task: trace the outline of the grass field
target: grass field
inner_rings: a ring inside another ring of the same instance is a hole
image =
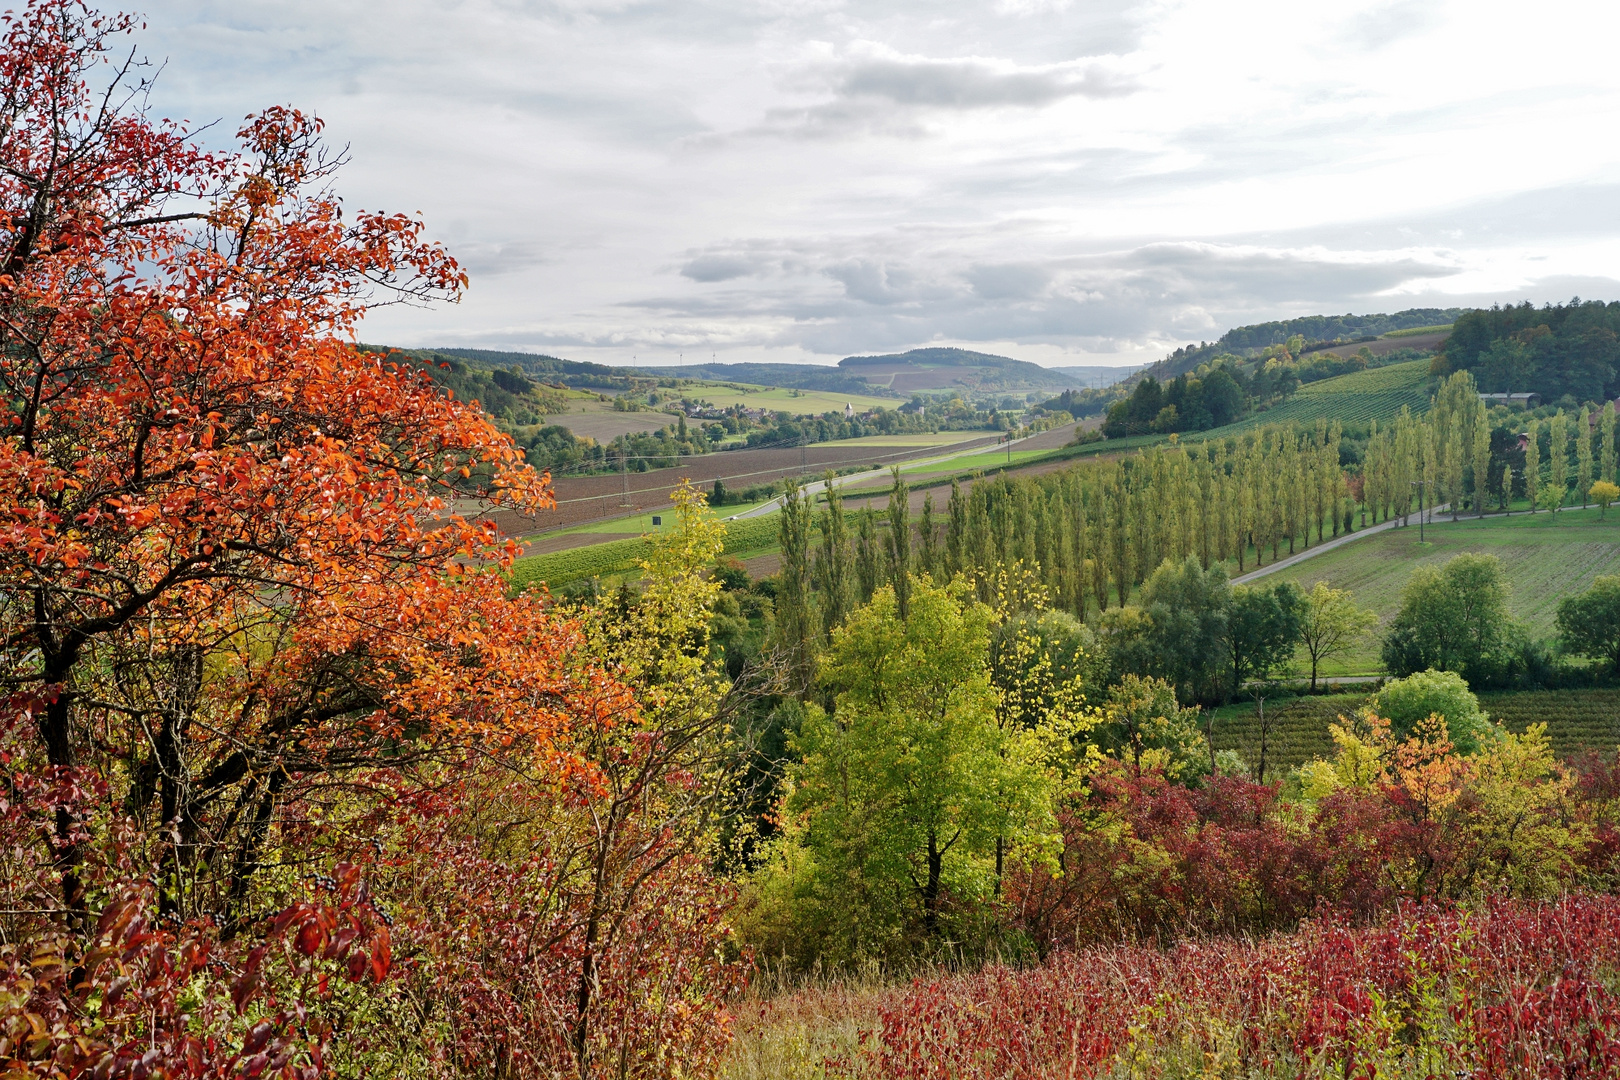
[[[785,388],[754,388],[739,390],[736,384],[684,385],[680,392],[688,398],[705,401],[722,408],[737,404],[752,408],[760,408],[800,415],[806,414],[819,415],[831,411],[842,411],[848,403],[860,411],[876,408],[895,408],[904,403],[903,399]]]
[[[1392,530],[1352,542],[1259,580],[1293,580],[1308,590],[1316,580],[1353,591],[1357,603],[1378,613],[1385,626],[1398,610],[1400,594],[1416,565],[1437,565],[1462,552],[1489,552],[1501,559],[1511,589],[1509,605],[1514,616],[1528,623],[1538,635],[1552,633],[1557,603],[1561,597],[1584,590],[1600,574],[1620,573],[1620,521],[1602,521],[1596,508],[1530,515],[1522,514],[1439,522],[1426,527],[1427,546],[1419,546],[1417,526]],[[1378,672],[1378,642],[1374,634],[1356,651],[1323,671],[1330,675]]]
[[[994,431],[978,430],[974,431],[943,431],[935,433],[921,433],[869,436],[857,439],[839,440],[839,445],[854,446],[937,446],[944,447],[975,440],[996,437],[1000,434]]]
[[[1512,732],[1521,733],[1532,723],[1545,723],[1555,754],[1564,759],[1576,759],[1589,752],[1612,753],[1620,743],[1620,687],[1568,690],[1493,692],[1479,694],[1482,709]],[[1334,749],[1327,727],[1341,716],[1350,717],[1370,700],[1370,694],[1359,691],[1267,702],[1266,711],[1272,727],[1267,754],[1268,780],[1279,777],[1288,770],[1312,759],[1332,757]],[[1236,749],[1252,767],[1258,758],[1259,728],[1255,702],[1245,701],[1215,710],[1214,741],[1217,749]]]
[[[1382,423],[1395,418],[1404,404],[1420,414],[1427,408],[1432,380],[1428,360],[1417,360],[1344,375],[1307,384],[1279,405],[1231,425],[1184,438],[1189,439],[1230,435],[1263,425],[1288,422],[1310,424],[1318,419],[1341,420],[1348,424],[1362,425],[1375,419]]]

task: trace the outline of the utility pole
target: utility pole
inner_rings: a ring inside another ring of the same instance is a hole
[[[1419,489],[1419,500],[1420,504],[1419,511],[1420,537],[1420,543],[1424,542],[1424,498],[1426,481],[1422,480],[1410,482]]]

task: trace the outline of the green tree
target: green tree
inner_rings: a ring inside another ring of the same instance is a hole
[[[858,518],[855,560],[856,579],[861,603],[868,603],[881,582],[885,572],[885,562],[882,541],[877,534],[877,521],[875,512],[869,503],[862,508]]]
[[[1539,422],[1532,418],[1527,425],[1527,438],[1525,452],[1524,481],[1526,495],[1530,503],[1531,512],[1534,513],[1538,507],[1538,496],[1541,484],[1541,473],[1539,439]]]
[[[846,618],[852,602],[854,570],[846,517],[840,496],[835,487],[832,474],[828,472],[825,479],[827,506],[820,519],[821,543],[816,562],[816,581],[820,596],[820,611],[824,638]]]
[[[1616,454],[1615,437],[1616,415],[1613,401],[1606,403],[1600,415],[1599,427],[1600,447],[1599,479],[1613,483],[1620,483],[1620,475],[1616,474]]]
[[[801,697],[809,693],[812,676],[813,652],[813,617],[810,605],[810,500],[798,484],[792,484],[784,497],[779,526],[782,559],[775,609],[775,635],[777,647],[782,648],[792,692]]]
[[[1605,519],[1607,507],[1615,500],[1620,498],[1620,486],[1607,480],[1599,480],[1594,483],[1590,491],[1592,499],[1600,505],[1600,519]]]
[[[1230,591],[1225,570],[1217,564],[1205,572],[1195,556],[1188,556],[1183,562],[1164,561],[1143,585],[1139,605],[1149,618],[1145,641],[1152,672],[1173,684],[1180,701],[1219,700],[1226,670],[1225,640]]]
[[[1299,642],[1306,604],[1303,592],[1292,582],[1271,585],[1235,586],[1230,589],[1230,602],[1222,639],[1230,682],[1227,688],[1227,696],[1240,692],[1249,680],[1266,678],[1289,660]]]
[[[940,577],[939,555],[937,539],[937,524],[933,494],[930,490],[925,496],[919,523],[918,572],[936,579]]]
[[[1145,769],[1161,769],[1171,780],[1186,781],[1208,769],[1198,722],[1199,709],[1179,707],[1173,685],[1163,680],[1127,674],[1113,687],[1103,708],[1103,720],[1097,735],[1111,755],[1130,762],[1138,776]]]
[[[1310,660],[1310,688],[1316,690],[1319,668],[1325,660],[1351,650],[1378,622],[1377,614],[1355,606],[1350,591],[1332,588],[1325,582],[1318,581],[1307,596],[1301,622],[1299,644]]]
[[[1620,676],[1620,575],[1598,576],[1586,592],[1562,598],[1557,613],[1557,626],[1565,648],[1572,653],[1607,662],[1613,675]]]
[[[1040,735],[1022,727],[997,727],[997,695],[986,668],[991,611],[957,590],[914,580],[910,614],[902,619],[892,587],[884,586],[835,633],[823,670],[827,685],[837,694],[832,714],[810,708],[794,744],[801,760],[788,771],[793,791],[785,805],[787,835],[773,867],[778,895],[785,892],[783,945],[838,961],[897,954],[941,932],[947,895],[971,910],[993,896],[996,838],[1008,838],[1013,858],[1042,860],[1055,843],[1052,777]]]
[[[889,556],[890,580],[896,596],[900,616],[903,620],[908,614],[911,582],[911,532],[909,516],[909,490],[897,465],[892,470],[893,481],[889,497],[887,512],[889,531],[886,542]]]
[[[1402,677],[1427,669],[1459,672],[1471,685],[1487,681],[1500,669],[1511,623],[1507,608],[1508,587],[1496,556],[1472,553],[1455,556],[1441,568],[1418,565],[1402,593],[1402,604],[1381,647],[1384,665],[1391,675]]]
[[[1490,429],[1485,417],[1482,413],[1476,416],[1473,428],[1471,451],[1473,484],[1472,491],[1473,506],[1478,516],[1484,517],[1488,490],[1491,459],[1490,438]]]
[[[1593,451],[1593,419],[1589,410],[1583,407],[1577,419],[1576,440],[1577,464],[1577,488],[1583,508],[1587,505],[1589,498],[1589,490],[1593,481],[1594,456]]]
[[[1405,738],[1423,721],[1436,714],[1445,720],[1449,738],[1458,751],[1465,754],[1478,752],[1493,730],[1488,715],[1480,710],[1477,699],[1461,676],[1454,672],[1429,669],[1387,683],[1374,698],[1371,707],[1374,713],[1390,721],[1391,731],[1399,737]]]
[[[1568,416],[1560,410],[1549,422],[1550,439],[1549,450],[1549,484],[1557,493],[1557,502],[1552,504],[1552,508],[1562,507],[1567,497],[1569,443]]]

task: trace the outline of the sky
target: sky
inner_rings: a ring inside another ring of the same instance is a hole
[[[374,312],[362,329],[368,343],[515,349],[607,363],[832,362],[846,355],[950,344],[1052,365],[1133,365],[1248,323],[1297,315],[1620,296],[1620,67],[1612,59],[1620,6],[1595,0],[1331,3],[1259,0],[1131,3],[1117,0],[734,0],[228,0],[148,0],[141,49],[163,66],[152,105],[227,137],[243,114],[279,102],[315,111],[353,158],[337,184],[349,207],[419,213],[472,277],[459,305]]]

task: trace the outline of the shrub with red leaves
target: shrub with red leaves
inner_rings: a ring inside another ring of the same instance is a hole
[[[1620,954],[1620,900],[1603,896],[1540,904],[1500,901],[1471,910],[1405,906],[1380,926],[1356,929],[1331,920],[1308,922],[1296,933],[1260,939],[1185,942],[1166,952],[1125,946],[1064,953],[1034,971],[993,967],[972,975],[919,980],[886,1003],[855,1072],[895,1080],[995,1080],[1105,1076],[1126,1068],[1131,1075],[1435,1076],[1577,1080],[1620,1076],[1620,1000],[1611,989]]]

